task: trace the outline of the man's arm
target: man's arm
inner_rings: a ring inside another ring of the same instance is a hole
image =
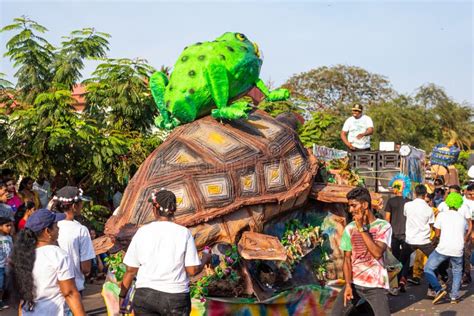
[[[346,131],[341,131],[340,135],[341,139],[346,146],[351,149],[354,149],[354,146],[348,141],[347,136],[348,132]]]
[[[346,302],[351,300],[352,298],[353,300],[352,285],[352,265],[351,256],[352,252],[350,251],[344,251],[343,272],[345,281],[344,298],[344,306],[346,306]]]
[[[81,272],[86,276],[88,276],[90,274],[91,270],[91,265],[92,267],[91,260],[85,260],[87,261],[82,261],[80,264]]]
[[[368,250],[372,255],[377,260],[381,258],[387,247],[387,246],[384,242],[378,241],[374,241],[371,236],[368,232],[361,232],[361,235],[366,246]]]
[[[205,265],[209,263],[212,257],[212,254],[202,253],[201,264],[197,266],[189,266],[185,267],[186,272],[189,276],[193,276],[199,274],[203,269]]]
[[[358,138],[356,139],[361,139],[363,137],[372,135],[374,130],[373,127],[369,127],[364,133],[361,133],[356,136]]]

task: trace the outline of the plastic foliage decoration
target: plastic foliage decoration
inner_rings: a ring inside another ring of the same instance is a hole
[[[254,86],[260,89],[268,101],[281,101],[289,98],[289,91],[285,89],[270,91],[259,77],[262,61],[261,55],[257,45],[249,40],[244,34],[228,32],[210,42],[199,42],[186,47],[177,60],[169,79],[165,73],[158,71],[151,76],[149,82],[151,91],[160,115],[155,119],[155,123],[159,128],[171,130],[179,125],[191,122],[210,113],[215,118],[233,120],[247,117],[251,107],[246,101],[235,99],[249,91]],[[233,100],[230,104],[228,100]]]
[[[238,259],[240,258],[238,253],[237,246],[233,244],[232,248],[225,252],[225,255],[220,257],[219,263],[208,275],[204,276],[194,283],[190,285],[190,295],[192,298],[199,299],[203,302],[205,302],[205,298],[208,294],[208,288],[211,283],[218,280],[227,280],[234,283],[239,281],[240,277],[237,271],[238,265],[240,260]]]
[[[389,186],[393,188],[394,192],[400,192],[404,198],[406,198],[410,195],[411,191],[412,184],[410,178],[406,175],[402,173],[399,173],[393,177],[389,183]]]
[[[119,253],[113,254],[109,256],[104,259],[105,263],[110,271],[115,275],[115,278],[117,282],[121,282],[126,271],[126,267],[123,263],[124,252],[120,251]]]
[[[287,251],[287,261],[291,269],[292,269],[301,261],[303,257],[317,247],[322,245],[323,239],[320,235],[320,227],[308,225],[304,226],[297,220],[292,220],[286,224],[286,229],[281,242]]]

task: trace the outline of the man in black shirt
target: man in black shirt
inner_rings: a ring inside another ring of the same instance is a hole
[[[406,218],[404,214],[404,206],[406,202],[411,201],[407,197],[409,190],[402,190],[407,185],[406,180],[402,183],[402,179],[393,181],[391,185],[395,195],[388,200],[385,209],[385,219],[391,224],[393,232],[391,244],[391,250],[394,256],[404,265],[409,264],[409,262],[402,262],[400,259],[407,256],[402,256],[402,253],[411,251],[405,241],[405,230]],[[398,274],[399,288],[401,292],[405,292],[405,288],[407,280],[407,275],[403,275],[400,273]],[[407,270],[406,268],[401,271]]]

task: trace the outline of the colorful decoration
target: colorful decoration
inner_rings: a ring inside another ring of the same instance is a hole
[[[220,256],[219,264],[214,269],[205,271],[208,274],[190,285],[190,294],[192,298],[202,301],[206,301],[205,296],[216,294],[222,295],[228,293],[212,293],[212,287],[215,282],[224,281],[228,283],[230,288],[237,290],[240,277],[237,271],[240,257],[237,250],[237,246],[233,245],[225,254]],[[233,296],[240,294],[236,291]]]
[[[322,244],[323,240],[320,234],[320,227],[311,225],[303,226],[297,219],[289,221],[286,226],[286,230],[281,241],[282,245],[286,248],[288,257],[287,261],[291,268],[300,262],[303,257],[314,249]],[[324,251],[325,260],[329,259]]]
[[[455,146],[448,146],[441,144],[437,144],[433,149],[431,154],[430,161],[432,165],[441,165],[447,167],[454,164],[458,159],[460,153],[460,149]]]
[[[229,100],[239,97],[255,86],[260,89],[269,101],[285,100],[289,98],[289,92],[285,89],[270,91],[259,77],[262,61],[259,50],[257,45],[248,40],[244,34],[227,32],[213,41],[194,44],[185,48],[175,64],[169,80],[164,72],[155,72],[150,79],[150,88],[157,107],[161,115],[154,121],[159,128],[171,129],[182,124],[192,122],[198,118],[211,113],[214,118],[235,120],[241,118],[247,118],[250,107],[247,101],[237,100],[228,105]]]
[[[411,186],[412,186],[410,178],[406,175],[402,173],[399,173],[393,177],[389,183],[389,186],[392,187],[395,192],[401,192],[403,197],[406,198],[410,195],[411,191]]]
[[[330,315],[338,294],[341,289],[340,287],[321,287],[317,285],[305,286],[297,287],[291,290],[285,291],[263,302],[258,302],[254,299],[236,298],[210,298],[203,302],[196,300],[192,300],[192,309],[191,316],[216,316],[225,315],[248,316],[285,315],[299,316],[314,315],[322,316],[326,315]]]

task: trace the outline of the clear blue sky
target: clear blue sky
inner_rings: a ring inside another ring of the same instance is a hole
[[[10,23],[15,17],[26,15],[48,28],[49,32],[45,37],[54,44],[59,43],[60,37],[83,27],[94,27],[99,30],[111,34],[109,57],[145,58],[158,69],[162,64],[172,66],[183,48],[191,43],[213,39],[226,31],[244,32],[251,40],[258,43],[265,56],[261,76],[264,81],[270,79],[279,85],[292,75],[318,67],[342,64],[358,66],[387,77],[399,93],[411,93],[422,84],[432,82],[445,88],[449,96],[460,102],[466,101],[474,105],[473,88],[473,3],[469,1],[390,1],[348,2],[290,1],[186,1],[176,2],[150,1],[16,1],[0,0],[0,23],[2,27]],[[9,79],[13,79],[14,71],[8,59],[2,58],[0,62],[0,71],[6,73]],[[11,34],[0,34],[1,53],[5,52],[5,44]],[[87,64],[86,76],[94,69],[94,64]]]

